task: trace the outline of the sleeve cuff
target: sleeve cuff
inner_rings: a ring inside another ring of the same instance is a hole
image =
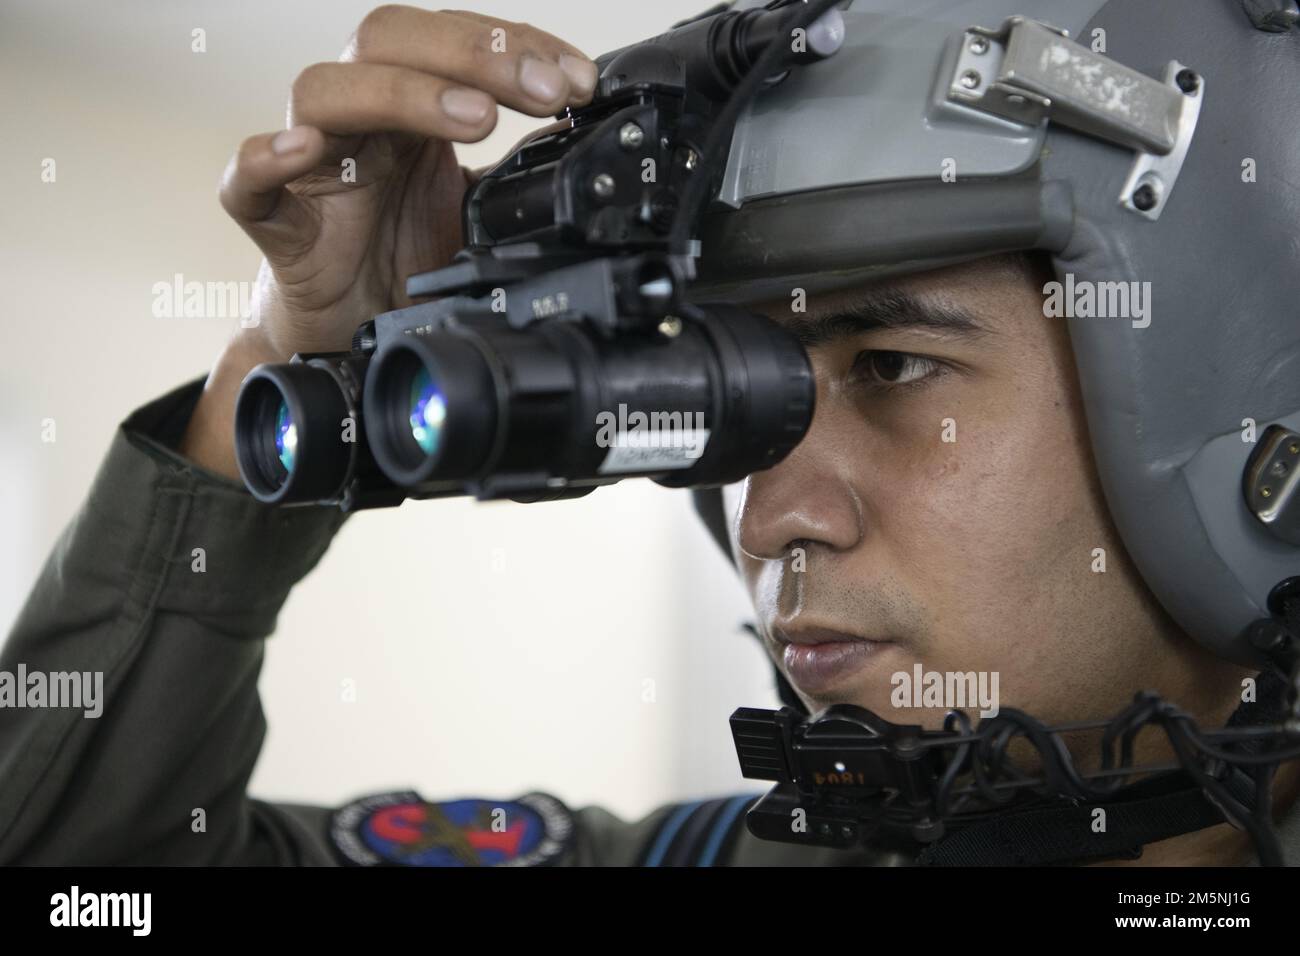
[[[87,522],[90,539],[97,540],[107,567],[134,571],[133,591],[152,591],[156,609],[204,617],[228,630],[255,636],[269,634],[289,590],[315,566],[347,516],[336,507],[317,505],[282,507],[260,503],[240,484],[190,462],[174,451],[201,393],[204,379],[199,377],[134,411],[120,426],[97,475],[79,522]]]

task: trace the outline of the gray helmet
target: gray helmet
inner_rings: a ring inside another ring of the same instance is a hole
[[[1244,664],[1259,663],[1246,629],[1278,610],[1279,584],[1300,575],[1300,33],[1295,0],[852,0],[841,5],[846,38],[835,57],[798,70],[754,99],[737,124],[717,209],[706,222],[695,298],[755,301],[803,288],[810,293],[1004,252],[1036,249],[1050,253],[1071,338],[1100,479],[1121,537],[1150,589],[1184,630],[1219,656]],[[697,492],[697,507],[725,547],[718,491]]]

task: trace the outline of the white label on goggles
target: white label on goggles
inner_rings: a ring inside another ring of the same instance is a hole
[[[710,429],[683,429],[666,432],[622,431],[617,433],[607,455],[598,470],[598,474],[606,474],[676,470],[692,467],[704,452],[710,436]]]

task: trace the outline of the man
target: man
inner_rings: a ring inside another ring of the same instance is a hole
[[[1085,282],[1121,262],[1143,265],[1150,237],[1178,245],[1172,223],[1195,212],[1186,187],[1154,196],[1167,228],[1134,238],[1095,227],[1114,211],[1112,182],[1105,206],[1084,201],[1120,159],[1095,160],[1076,131],[1051,127],[1056,150],[1022,130],[991,152],[957,155],[955,179],[924,137],[954,117],[942,114],[915,138],[925,175],[905,220],[853,219],[853,202],[881,199],[888,169],[860,177],[873,188],[834,195],[833,217],[801,213],[807,232],[786,245],[743,245],[782,218],[784,205],[742,201],[784,191],[819,203],[837,183],[811,158],[769,153],[766,165],[733,163],[724,190],[741,209],[704,236],[703,286],[753,301],[806,344],[817,381],[816,415],[805,439],[785,461],[728,489],[724,509],[702,494],[701,510],[728,537],[789,702],[812,710],[854,703],[894,721],[938,726],[950,702],[901,694],[899,675],[975,673],[988,677],[992,708],[1018,707],[1049,723],[1111,716],[1144,688],[1178,703],[1203,726],[1267,719],[1273,711],[1244,692],[1260,669],[1228,626],[1190,626],[1200,595],[1172,587],[1154,568],[1136,522],[1162,508],[1150,495],[1127,503],[1116,480],[1126,442],[1098,385],[1097,357],[1119,340],[1142,358],[1177,319],[1162,314],[1144,340],[1141,307],[1101,328],[1051,315],[1049,286],[1071,260]],[[560,39],[478,14],[385,6],[365,17],[340,62],[308,67],[293,84],[287,130],[246,139],[227,169],[220,200],[263,252],[256,327],[237,331],[210,375],[140,409],[124,423],[81,513],[63,536],[5,647],[3,661],[43,670],[103,670],[111,705],[96,728],[67,711],[26,711],[0,728],[0,862],[683,864],[914,863],[920,848],[882,841],[843,851],[760,841],[743,828],[747,796],[665,807],[630,825],[593,806],[573,814],[552,796],[433,804],[412,793],[378,795],[337,810],[269,805],[244,794],[264,729],[255,686],[264,640],[289,590],[319,559],[343,519],[333,508],[277,509],[260,506],[239,485],[232,443],[234,394],[250,369],[300,352],[345,349],[359,318],[406,305],[404,277],[445,263],[461,244],[459,206],[471,175],[457,166],[450,144],[485,137],[500,105],[542,118],[591,98],[596,65]],[[1206,818],[1168,833],[1135,828],[1121,851],[1084,825],[1066,857],[1015,856],[1013,862],[1127,862],[1181,864],[1252,862],[1251,842],[1230,824]],[[981,208],[962,204],[991,195],[1000,215],[1030,182],[1015,175],[1042,150],[1044,165],[1073,163],[1074,206],[1057,186],[1038,188],[1025,222],[980,229]],[[995,28],[1012,7],[990,0],[936,16],[921,46],[974,22]],[[1274,808],[1292,864],[1300,857],[1294,764],[1280,772]],[[1116,414],[1141,423],[1140,438],[1162,434],[1136,376],[1115,383]],[[1262,427],[1300,403],[1293,380],[1255,366],[1236,379],[1281,382],[1282,396],[1256,410]],[[192,576],[177,543],[201,534],[221,575]],[[751,115],[746,136],[773,122],[816,122],[816,110]],[[883,30],[858,32],[894,55],[919,59],[915,35],[890,45]],[[855,235],[853,261],[809,263],[846,232]],[[1080,768],[1096,766],[1095,737],[1068,737]],[[1150,40],[1136,26],[1111,38],[1116,57]],[[1167,758],[1168,750],[1150,733],[1138,739],[1138,762]],[[1261,601],[1215,599],[1245,624]],[[1284,351],[1296,338],[1269,327],[1248,332]],[[961,183],[967,161],[987,164],[988,185]],[[878,100],[923,109],[928,87],[909,84],[909,98]],[[1267,201],[1293,212],[1294,187],[1277,185]],[[1208,363],[1182,354],[1179,375],[1193,380]],[[357,157],[358,183],[339,181],[340,158]],[[1182,175],[1209,175],[1203,149]],[[867,254],[893,241],[889,270]],[[1252,41],[1250,24],[1232,22],[1239,45]],[[1206,103],[1208,126],[1234,118]],[[504,52],[491,52],[492,31],[505,30]],[[800,75],[772,95],[799,95]],[[1295,551],[1269,553],[1296,571]],[[1128,205],[1156,212],[1135,190]],[[1054,257],[1000,253],[1049,248]],[[1168,44],[1193,43],[1171,26]],[[1263,135],[1241,147],[1268,152]],[[1202,42],[1186,55],[1214,56]]]
[[[922,672],[998,674],[1002,705],[1017,707],[1050,724],[1119,713],[1134,694],[1134,679],[1169,700],[1184,702],[1201,726],[1221,726],[1241,703],[1243,682],[1256,672],[1218,658],[1183,634],[1146,587],[1118,539],[1098,481],[1065,325],[1044,318],[1042,288],[1053,279],[1037,259],[1007,256],[987,259],[813,299],[806,315],[783,317],[807,345],[818,383],[816,419],[806,438],[785,461],[726,490],[732,547],[754,604],[765,646],[810,713],[847,701],[896,721],[942,727],[944,708],[924,708],[909,694],[900,701],[893,675]],[[1250,841],[1226,824],[1155,845],[1142,858],[1150,865],[1220,865],[1245,860]],[[1072,737],[1078,766],[1096,763],[1096,735]],[[1142,760],[1173,759],[1149,733],[1138,740]],[[1297,767],[1291,764],[1281,807],[1296,798]],[[1090,570],[1096,547],[1108,556],[1105,574]],[[956,422],[956,441],[943,441],[943,421]]]

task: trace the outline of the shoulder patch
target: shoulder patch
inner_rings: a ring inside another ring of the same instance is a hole
[[[334,811],[329,821],[329,839],[344,864],[364,866],[540,866],[555,863],[571,844],[574,832],[573,815],[563,803],[546,793],[531,793],[510,801],[474,798],[429,803],[412,790],[365,797]]]

